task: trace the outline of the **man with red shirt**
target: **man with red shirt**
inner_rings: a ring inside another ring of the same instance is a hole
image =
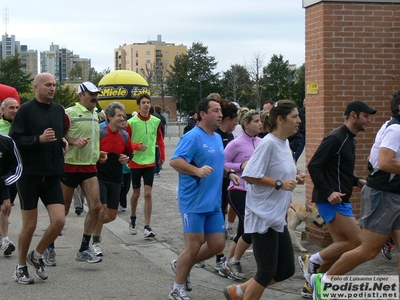
[[[131,141],[129,135],[122,127],[124,121],[126,116],[124,112],[125,108],[120,102],[111,102],[105,109],[105,113],[108,123],[108,125],[100,129],[100,150],[106,152],[108,158],[105,163],[97,163],[99,185],[100,187],[100,197],[105,213],[101,213],[99,220],[93,233],[93,240],[99,240],[99,242],[93,242],[91,250],[97,256],[104,256],[100,242],[100,236],[103,224],[113,221],[117,217],[121,187],[123,180],[122,165],[126,164],[133,158],[133,151]]]
[[[131,170],[133,191],[131,199],[131,221],[129,225],[130,234],[137,235],[136,220],[136,209],[140,195],[141,179],[143,176],[144,186],[144,197],[145,201],[144,206],[144,230],[143,234],[144,238],[150,238],[155,236],[150,226],[151,213],[152,209],[152,188],[155,171],[155,149],[157,143],[160,153],[160,159],[159,164],[162,165],[165,160],[165,147],[163,138],[161,120],[150,114],[151,100],[149,94],[141,94],[137,100],[139,111],[138,115],[128,120],[129,125],[127,129],[130,134],[132,142],[142,144],[143,148],[135,152],[133,159],[128,163]]]

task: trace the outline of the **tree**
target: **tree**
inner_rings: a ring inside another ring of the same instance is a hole
[[[303,107],[303,101],[305,98],[305,64],[303,64],[303,65],[296,69],[295,73],[293,91],[293,99],[295,100],[299,107]]]
[[[23,65],[18,52],[15,56],[7,56],[4,60],[0,60],[0,83],[14,87],[18,91],[20,95],[26,93],[30,93],[32,90],[32,85],[33,79],[31,78],[31,74],[26,74],[22,71]],[[30,99],[26,99],[23,97],[21,97],[21,103],[25,102]]]
[[[256,108],[259,112],[260,111],[262,103],[261,104],[262,92],[262,76],[261,72],[265,55],[264,55],[260,53],[255,53],[253,56],[251,63],[247,65],[247,69],[251,79],[253,82],[253,93],[256,99]],[[250,103],[247,103],[246,106],[250,105]]]
[[[275,101],[283,99],[292,99],[294,94],[294,88],[295,70],[291,70],[289,67],[289,62],[286,60],[284,60],[282,55],[273,55],[269,63],[263,70],[263,78],[262,83],[263,87],[263,97],[266,99],[271,99]]]
[[[252,82],[249,74],[246,68],[243,66],[237,64],[235,65],[231,65],[231,69],[223,73],[223,77],[221,81],[224,96],[228,99],[236,102],[240,104],[244,105],[251,101],[252,87]]]
[[[151,64],[152,63],[147,63],[146,62],[145,67],[140,69],[140,73],[145,80],[146,80],[149,85],[150,94],[153,95],[155,95],[156,89],[156,67],[155,63]]]
[[[69,80],[73,81],[80,80],[84,80],[83,77],[83,69],[80,63],[78,62],[77,61],[71,69],[68,75],[69,76]]]
[[[76,89],[67,84],[63,83],[57,83],[56,88],[56,90],[53,98],[53,102],[58,103],[62,105],[66,108],[71,106],[76,102],[78,101],[78,98]]]
[[[162,101],[162,108],[164,112],[166,110],[165,103],[165,96],[167,88],[166,82],[169,69],[169,65],[165,63],[160,63],[155,65],[156,76],[156,92],[160,94]]]
[[[196,110],[199,99],[208,95],[209,93],[217,91],[215,87],[219,87],[218,73],[214,74],[213,70],[217,67],[217,63],[214,57],[208,55],[208,48],[201,43],[193,43],[187,54],[182,54],[175,57],[174,66],[171,66],[167,73],[166,83],[169,94],[174,96],[180,101],[178,109],[185,111]]]
[[[165,105],[165,96],[167,88],[166,83],[169,70],[169,65],[165,63],[159,62],[151,64],[149,63],[145,65],[145,68],[140,68],[141,75],[145,78],[149,85],[151,95],[156,95],[161,97],[162,103],[162,108],[164,112],[166,108]]]
[[[99,83],[104,76],[111,72],[110,68],[104,69],[100,72],[98,72],[92,67],[89,71],[88,80],[97,86],[98,86]]]

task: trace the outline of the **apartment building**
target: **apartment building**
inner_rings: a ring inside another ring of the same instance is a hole
[[[134,43],[129,45],[125,44],[114,49],[114,70],[130,70],[140,74],[147,69],[154,69],[159,70],[166,69],[170,66],[173,66],[175,56],[187,53],[187,46],[183,45],[176,45],[173,43],[167,43],[162,40],[162,36],[158,35],[156,40],[150,40],[144,43]]]
[[[88,79],[89,71],[91,67],[91,60],[86,58],[80,58],[79,55],[74,55],[72,50],[67,49],[51,43],[48,51],[40,52],[40,68],[41,72],[47,72],[51,73],[55,77],[58,82],[64,82],[69,80],[69,75],[72,68],[75,64],[79,63],[82,68],[82,75],[80,79],[84,81]]]
[[[38,54],[37,50],[29,50],[27,46],[28,45],[21,45],[21,54],[20,56],[23,67],[22,69],[24,73],[28,74],[32,74],[31,75],[32,80],[38,73]]]
[[[17,41],[15,35],[8,36],[7,32],[4,36],[3,34],[0,43],[0,60],[5,59],[10,56],[14,56],[18,53],[21,60],[23,66],[22,71],[27,74],[31,74],[32,78],[38,74],[38,61],[37,50],[30,50],[27,45],[20,45],[20,41]]]

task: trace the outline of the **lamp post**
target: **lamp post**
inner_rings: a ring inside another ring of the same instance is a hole
[[[202,98],[202,81],[206,80],[205,79],[204,75],[201,73],[199,73],[198,78],[198,80],[200,84],[200,101]]]

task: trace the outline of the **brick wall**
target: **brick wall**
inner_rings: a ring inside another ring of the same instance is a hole
[[[379,111],[373,117],[373,122],[367,126],[366,132],[357,134],[357,158],[355,172],[357,176],[363,177],[367,176],[367,158],[376,133],[384,121],[390,117],[390,102],[392,93],[400,88],[400,4],[378,3],[365,2],[359,3],[330,1],[318,3],[305,8],[306,38],[306,84],[312,82],[318,82],[319,86],[318,95],[306,95],[307,123],[307,135],[306,162],[308,162],[319,145],[323,137],[333,129],[340,126],[344,121],[343,113],[348,102],[355,100],[362,100]],[[325,230],[320,230],[311,224],[307,224],[305,238],[312,239],[320,245],[325,246],[331,242],[329,235]],[[357,218],[360,210],[360,194],[359,189],[355,187],[352,201]],[[312,190],[312,183],[308,176],[306,183],[306,199],[310,202]]]

